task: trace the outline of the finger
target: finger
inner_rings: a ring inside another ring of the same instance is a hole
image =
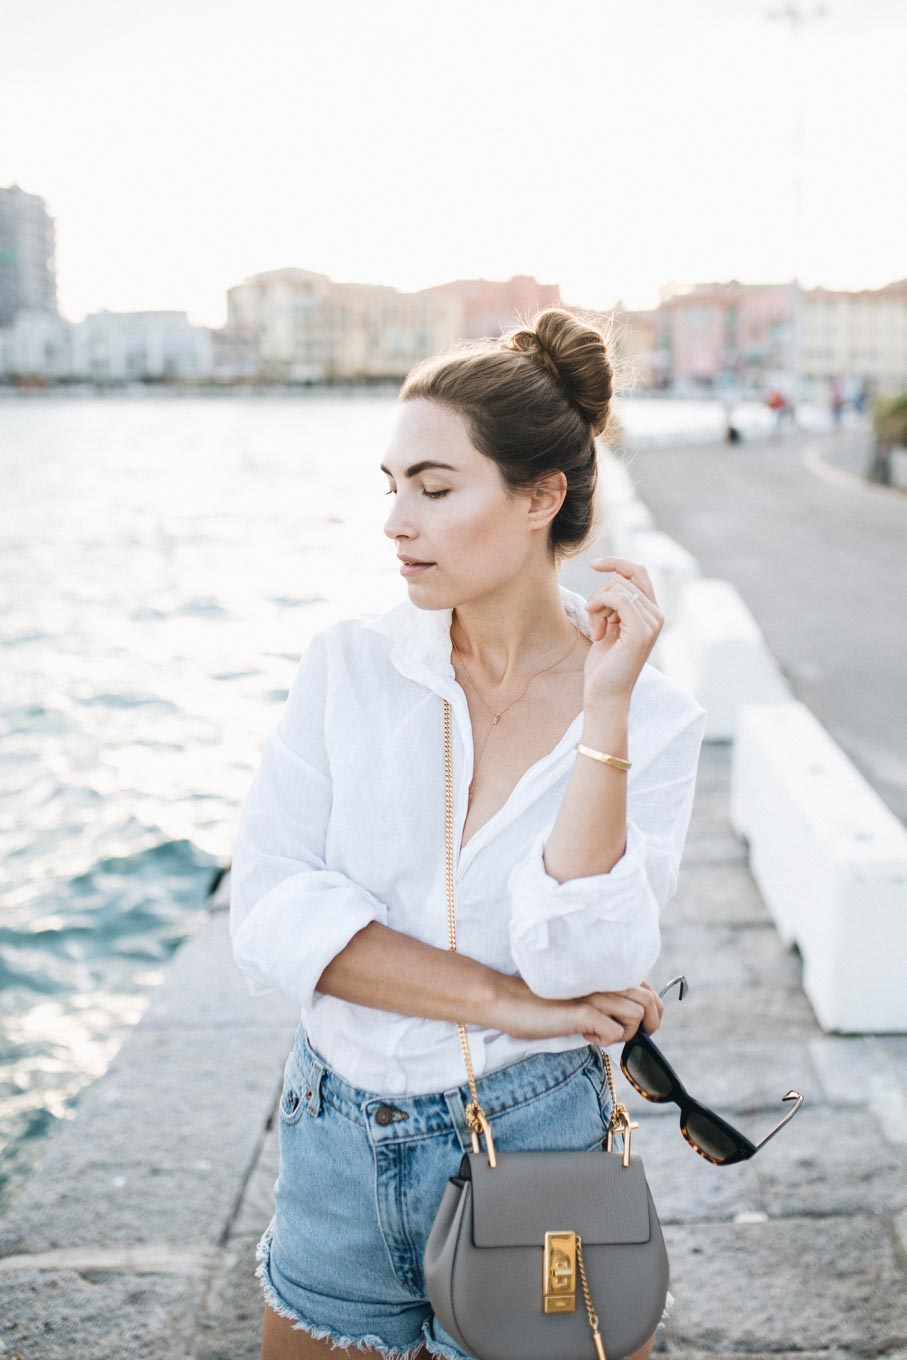
[[[594,599],[597,593],[603,589],[615,586],[619,587],[626,596],[631,599],[635,596],[641,601],[652,607],[658,608],[657,602],[652,592],[643,588],[642,582],[629,579],[618,572],[613,571],[606,573],[601,583],[593,588],[589,595],[588,599]]]
[[[644,593],[634,591],[625,585],[616,581],[607,583],[595,588],[586,601],[586,609],[589,614],[608,612],[603,616],[610,617],[612,613],[618,613],[622,619],[637,618],[648,624],[663,621],[663,613]]]
[[[592,1043],[604,1047],[624,1041],[624,1034],[623,1029],[620,1025],[608,1021],[605,1017],[599,1016],[596,1022],[597,1027],[595,1031],[583,1032],[583,1037],[587,1043]]]
[[[599,571],[614,570],[631,581],[648,595],[653,603],[657,603],[653,586],[647,570],[643,565],[618,557],[607,556],[591,559],[590,565]]]
[[[601,1010],[621,1022],[637,1024],[641,1021],[645,1014],[645,1006],[640,995],[639,999],[629,997],[623,993],[593,993],[591,999]]]
[[[640,989],[632,988],[619,992],[599,992],[590,994],[588,999],[594,1007],[623,1026],[623,1038],[632,1037],[645,1015],[645,993]]]
[[[647,1033],[652,1033],[660,1027],[661,1019],[661,1014],[658,1004],[658,999],[654,993],[650,993],[648,1003],[646,1006],[645,1015],[641,1023],[641,1028]]]
[[[652,989],[644,983],[640,987],[627,989],[623,994],[638,1002],[642,1008],[642,1013],[637,1021],[633,1021],[632,1034],[640,1027],[649,1034],[659,1027],[660,1017],[656,1004],[658,999]]]
[[[580,1030],[588,1042],[594,1042],[605,1046],[626,1041],[626,1027],[624,1023],[599,1010],[596,1006],[590,1004],[585,1007]]]
[[[629,994],[633,999],[638,1000],[643,1007],[644,1014],[641,1023],[646,1024],[651,1020],[657,1020],[658,1016],[657,1003],[658,999],[652,988],[643,982],[638,988],[627,989]]]
[[[664,1013],[665,1005],[663,1000],[655,990],[651,983],[644,979],[640,984],[650,995],[656,1005],[659,1022]]]

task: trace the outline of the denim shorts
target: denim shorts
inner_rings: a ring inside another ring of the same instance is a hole
[[[422,1262],[426,1241],[449,1176],[457,1174],[463,1152],[473,1148],[464,1110],[472,1096],[467,1082],[441,1092],[387,1097],[349,1085],[312,1050],[301,1021],[285,1066],[279,1106],[279,1173],[274,1186],[275,1212],[256,1249],[257,1273],[268,1306],[316,1338],[330,1338],[335,1348],[375,1349],[392,1360],[407,1360],[422,1346],[448,1360],[470,1360],[436,1319],[427,1297]],[[476,1078],[479,1099],[499,1150],[593,1150],[603,1145],[613,1105],[600,1048],[592,1044],[568,1050],[531,1054]]]

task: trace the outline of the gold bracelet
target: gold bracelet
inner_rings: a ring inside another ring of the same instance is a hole
[[[577,741],[575,745],[575,749],[584,754],[592,757],[601,762],[625,771],[631,768],[631,761],[598,751]]]

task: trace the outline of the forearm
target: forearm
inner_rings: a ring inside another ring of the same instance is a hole
[[[374,920],[355,934],[322,973],[316,991],[372,1008],[427,1018],[494,1027],[498,1001],[506,986],[507,976],[465,955],[446,949],[436,948]]]
[[[573,770],[544,853],[545,870],[560,883],[573,878],[607,873],[622,856],[626,847],[627,800],[626,793],[628,773],[577,752]],[[587,709],[580,741],[594,749],[627,759],[629,699],[614,699],[607,708]]]

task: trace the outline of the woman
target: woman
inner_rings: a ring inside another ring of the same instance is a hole
[[[587,600],[558,583],[559,563],[590,540],[598,482],[595,439],[607,423],[613,371],[602,333],[561,309],[549,308],[507,336],[460,345],[415,367],[407,377],[383,464],[393,498],[385,529],[403,563],[408,598],[384,614],[339,620],[315,634],[297,672],[280,722],[268,739],[241,817],[232,867],[231,933],[235,958],[253,994],[281,990],[299,1001],[302,1016],[286,1063],[279,1107],[280,1160],[273,1217],[257,1247],[258,1274],[266,1301],[261,1360],[324,1356],[345,1347],[401,1360],[464,1356],[429,1308],[422,1269],[425,1242],[446,1183],[472,1145],[464,1111],[470,1097],[457,1022],[467,1023],[478,1094],[498,1148],[596,1148],[602,1143],[612,1106],[600,1048],[659,1027],[663,1004],[643,976],[659,957],[659,913],[673,893],[690,816],[705,713],[693,696],[646,662],[664,621],[645,568],[618,558],[593,563],[604,575]],[[449,949],[445,870],[444,697],[453,706],[456,952]],[[632,759],[632,773],[588,752]],[[653,1336],[632,1360],[649,1357]]]

